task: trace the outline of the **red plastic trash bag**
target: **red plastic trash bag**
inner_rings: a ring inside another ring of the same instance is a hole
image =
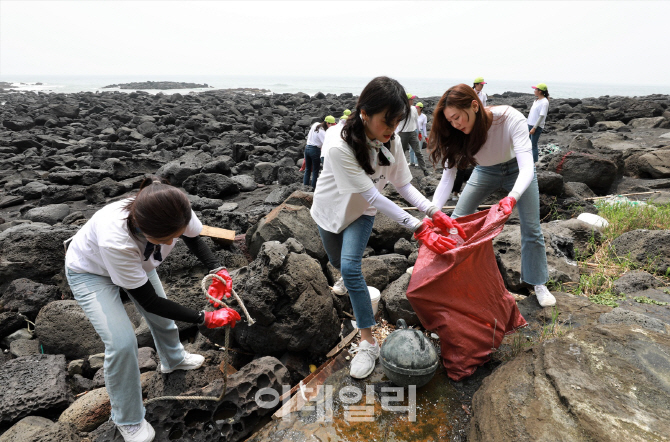
[[[489,210],[458,218],[459,223],[465,231],[468,238],[464,244],[440,256],[421,245],[407,293],[407,297],[423,326],[439,335],[441,344],[441,357],[449,377],[456,381],[473,374],[477,367],[488,361],[491,353],[500,345],[505,335],[527,325],[519,311],[514,298],[506,289],[498,268],[491,240],[501,232],[508,217],[495,205]]]

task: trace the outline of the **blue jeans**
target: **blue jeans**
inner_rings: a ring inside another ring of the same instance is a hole
[[[305,155],[304,155],[306,167],[304,174],[303,181],[303,185],[310,185],[310,173],[312,180],[311,184],[314,190],[316,186],[317,180],[321,163],[321,149],[315,146],[311,145],[307,145],[305,148]]]
[[[541,134],[543,130],[542,128],[538,126],[535,130],[534,134],[529,135],[531,140],[533,157],[534,162],[537,162],[539,160],[538,141]],[[528,125],[529,133],[533,126],[529,125]]]
[[[66,277],[75,298],[101,338],[105,346],[104,372],[106,388],[110,398],[112,419],[116,425],[128,425],[141,423],[145,415],[141,388],[137,341],[132,324],[122,304],[119,287],[112,283],[111,278],[88,273],[76,273],[66,268]],[[181,363],[185,357],[185,351],[179,339],[179,331],[174,321],[147,312],[130,296],[131,300],[147,322],[153,337],[159,357],[163,364],[171,368]],[[155,270],[147,274],[158,296],[166,298],[163,288]]]
[[[539,193],[536,174],[527,190],[521,195],[516,206],[519,212],[521,240],[521,280],[532,285],[541,285],[546,283],[548,279],[548,272],[545,245],[539,217]],[[454,218],[474,213],[479,205],[492,193],[500,188],[510,191],[513,187],[518,176],[518,164],[515,157],[510,161],[492,166],[476,166],[461,195],[452,216]]]
[[[371,234],[375,216],[362,215],[338,234],[330,232],[318,227],[321,238],[331,264],[341,272],[344,284],[349,293],[358,329],[369,328],[376,324],[369,293],[361,268],[363,254]]]

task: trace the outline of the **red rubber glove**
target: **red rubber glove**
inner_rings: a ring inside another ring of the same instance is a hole
[[[423,140],[422,139],[422,134],[420,133],[419,132],[418,137],[419,141]]]
[[[432,218],[434,225],[440,229],[444,234],[448,234],[451,228],[456,228],[458,231],[458,235],[465,240],[467,240],[467,237],[462,227],[454,220],[441,211],[439,210],[434,213]]]
[[[509,196],[500,200],[499,205],[499,210],[503,210],[502,211],[505,215],[509,215],[512,211],[517,202],[515,198]]]
[[[232,279],[226,269],[222,269],[215,273],[226,281],[225,285],[219,280],[214,277],[208,289],[208,294],[213,297],[217,299],[223,299],[224,294],[227,298],[231,298],[232,286]],[[208,298],[210,303],[217,307],[224,304],[216,303],[216,302]]]
[[[442,254],[456,246],[456,242],[450,238],[444,236],[436,233],[432,230],[434,226],[430,219],[424,219],[422,225],[414,232],[414,238],[421,242],[430,250],[438,254]]]
[[[226,307],[221,309],[209,312],[205,312],[205,320],[204,325],[208,328],[216,328],[225,326],[229,325],[234,328],[236,321],[242,320],[239,314],[233,309]]]
[[[428,144],[429,140],[429,137],[426,137],[426,141]]]
[[[306,161],[304,160],[300,169],[298,170],[301,172],[302,172],[306,170]]]

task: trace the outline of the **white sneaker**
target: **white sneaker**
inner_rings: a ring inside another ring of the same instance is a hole
[[[332,288],[332,290],[336,295],[341,296],[345,295],[348,291],[344,284],[343,280],[344,279],[340,277],[336,282]]]
[[[118,425],[117,428],[123,437],[125,442],[150,442],[154,440],[155,435],[155,431],[151,425],[144,419],[140,424],[130,425]]]
[[[165,374],[170,373],[176,370],[193,370],[201,367],[205,360],[204,356],[196,354],[191,354],[187,352],[183,362],[171,369],[170,369],[161,363],[161,372]]]
[[[556,300],[554,296],[550,292],[545,285],[535,285],[534,288],[537,299],[539,303],[542,307],[554,306],[556,304]]]
[[[375,362],[380,354],[380,346],[375,337],[375,344],[370,344],[367,340],[362,340],[357,348],[351,351],[356,354],[351,363],[350,376],[354,378],[361,379],[365,378],[371,374],[375,367]]]

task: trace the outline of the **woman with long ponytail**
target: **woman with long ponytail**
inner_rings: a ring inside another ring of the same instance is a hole
[[[405,158],[400,140],[394,131],[400,121],[407,118],[410,110],[408,98],[403,88],[397,81],[387,77],[378,77],[369,82],[359,97],[356,108],[343,127],[339,126],[329,129],[323,146],[324,168],[315,190],[311,214],[316,223],[331,264],[341,272],[342,278],[334,284],[333,291],[339,295],[349,293],[358,327],[361,331],[361,342],[351,364],[350,375],[355,378],[364,378],[371,375],[381,348],[370,330],[375,323],[369,292],[361,269],[362,257],[372,230],[375,215],[378,210],[413,232],[415,237],[436,253],[443,253],[455,246],[455,241],[432,231],[434,225],[447,232],[451,227],[460,229],[460,234],[465,237],[464,232],[411,185],[412,176]],[[422,221],[410,215],[380,193],[389,181],[403,198],[428,216]]]

